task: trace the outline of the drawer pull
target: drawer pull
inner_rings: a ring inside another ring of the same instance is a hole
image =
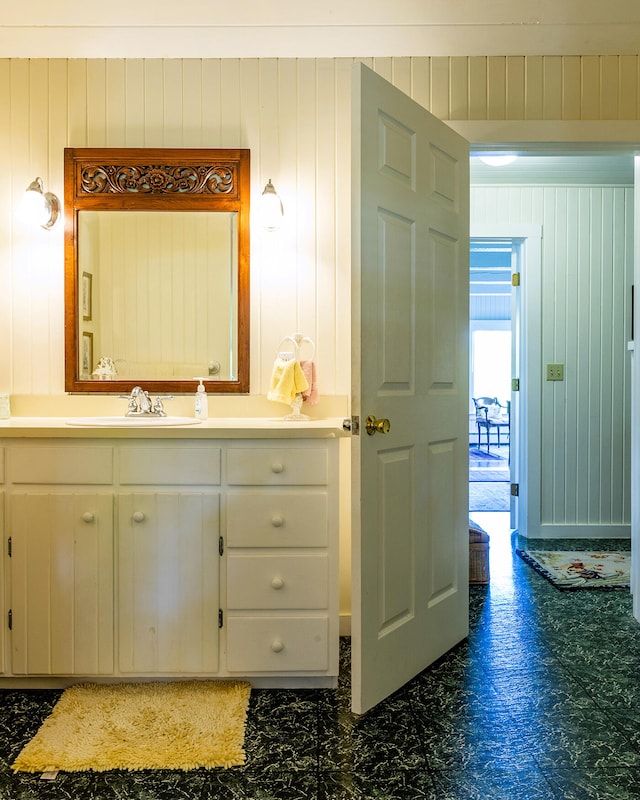
[[[277,639],[272,642],[271,646],[271,650],[275,653],[279,653],[283,651],[284,647],[284,642],[283,644],[282,640]]]
[[[85,511],[82,515],[82,520],[86,523],[90,523],[94,522],[95,518],[95,514],[94,513],[89,511]]]
[[[280,462],[273,462],[271,468],[272,472],[276,474],[281,474],[284,470],[284,466],[285,465]]]
[[[278,527],[282,527],[284,524],[284,517],[280,515],[274,515],[271,520],[272,526],[278,528]]]
[[[144,512],[140,511],[137,511],[133,513],[132,517],[135,522],[141,522],[145,520],[145,516]]]
[[[271,585],[274,590],[279,590],[283,588],[284,586],[284,580],[280,577],[274,577],[271,582]]]

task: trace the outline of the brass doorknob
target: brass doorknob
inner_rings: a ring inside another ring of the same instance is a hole
[[[373,415],[369,415],[366,419],[365,425],[367,434],[372,435],[378,432],[384,434],[388,433],[390,429],[390,422],[387,418],[376,419]]]

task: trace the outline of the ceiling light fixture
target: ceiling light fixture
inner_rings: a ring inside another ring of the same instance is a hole
[[[479,156],[479,159],[484,163],[490,166],[505,166],[517,160],[518,156],[514,155],[502,154],[504,155],[487,155]]]

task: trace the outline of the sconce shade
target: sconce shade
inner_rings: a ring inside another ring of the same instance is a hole
[[[20,217],[31,224],[38,224],[42,227],[48,230],[54,226],[58,218],[60,210],[60,204],[58,199],[54,193],[44,192],[42,179],[38,177],[28,186],[20,206]]]
[[[268,231],[274,231],[280,226],[284,212],[282,203],[270,178],[263,191],[261,201],[261,211],[263,228]]]

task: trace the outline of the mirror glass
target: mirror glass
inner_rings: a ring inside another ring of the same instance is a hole
[[[248,193],[248,151],[110,150],[69,149],[65,151],[65,192],[66,220],[65,245],[66,387],[68,391],[123,393],[138,384],[152,392],[194,392],[194,377],[205,377],[208,392],[245,392],[249,390],[248,290],[248,198],[241,194],[241,187]],[[223,192],[212,192],[200,178],[214,163],[219,170],[222,162]],[[228,172],[224,154],[247,153],[243,164],[233,162],[232,192],[226,192]],[[151,171],[157,172],[157,188],[148,176]],[[203,192],[192,191],[199,180]],[[167,190],[167,173],[172,177]]]
[[[196,376],[225,380],[237,380],[237,325],[234,299],[237,293],[237,212],[128,211],[80,211],[78,225],[78,279],[80,288],[78,317],[80,341],[91,342],[79,355],[79,369],[82,380],[90,380],[97,365],[107,357],[113,362],[119,379],[138,381],[157,380],[191,380]]]

